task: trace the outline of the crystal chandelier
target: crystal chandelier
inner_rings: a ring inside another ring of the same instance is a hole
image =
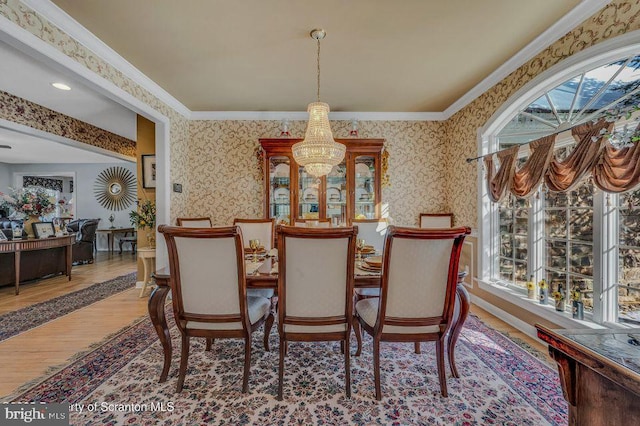
[[[293,145],[292,149],[294,160],[313,176],[320,177],[328,174],[333,167],[341,163],[345,156],[346,146],[334,141],[328,118],[329,105],[320,101],[320,42],[326,35],[326,31],[319,29],[315,29],[310,32],[311,37],[317,41],[317,102],[313,102],[308,105],[309,119],[304,140]]]

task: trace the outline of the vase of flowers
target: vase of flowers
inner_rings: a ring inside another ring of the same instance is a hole
[[[556,311],[564,311],[564,294],[560,291],[555,291],[552,293],[552,297],[555,301],[555,307]]]
[[[536,286],[535,284],[533,275],[531,275],[529,280],[527,283],[527,297],[530,299],[535,299],[535,292]]]
[[[538,283],[539,294],[539,298],[540,304],[544,305],[548,304],[548,287],[544,278]]]
[[[131,224],[138,229],[144,230],[148,228],[147,237],[148,244],[150,248],[155,248],[155,236],[156,214],[156,206],[154,201],[147,200],[138,203],[138,207],[136,211],[131,211],[129,215]]]
[[[572,316],[574,319],[583,320],[584,318],[584,304],[582,301],[582,291],[578,288],[574,288],[571,293],[572,303]]]
[[[8,208],[13,211],[14,215],[22,216],[25,219],[24,224],[24,229],[30,238],[34,238],[32,223],[39,222],[41,217],[55,211],[56,205],[55,200],[47,192],[44,188],[36,187],[25,187],[17,189],[10,189],[11,194],[4,194],[0,192],[0,207]]]

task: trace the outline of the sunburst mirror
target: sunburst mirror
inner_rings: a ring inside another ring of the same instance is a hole
[[[132,172],[122,167],[111,167],[102,171],[96,179],[94,186],[94,194],[100,205],[108,209],[117,211],[127,209],[136,199],[136,179]]]

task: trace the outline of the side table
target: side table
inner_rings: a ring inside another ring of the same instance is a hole
[[[147,284],[151,284],[151,273],[155,271],[155,267],[156,249],[154,248],[144,247],[146,248],[138,248],[138,257],[142,260],[144,269],[143,282],[142,288],[139,297],[143,297],[147,286]]]

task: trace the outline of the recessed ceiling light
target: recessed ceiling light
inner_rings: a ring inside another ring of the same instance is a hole
[[[58,89],[67,91],[71,90],[71,87],[63,83],[57,82],[53,83],[51,83],[52,86]]]

